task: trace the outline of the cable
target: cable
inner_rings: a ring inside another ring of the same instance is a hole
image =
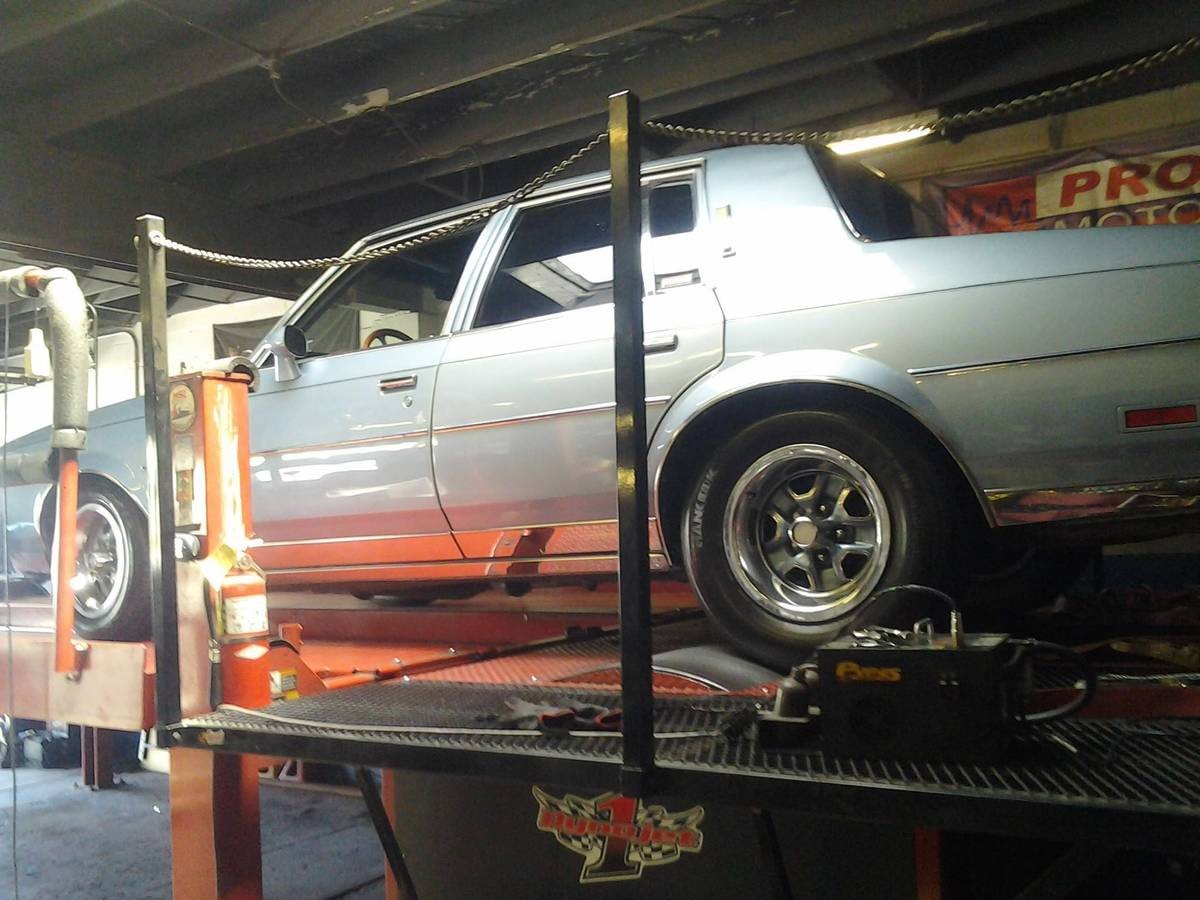
[[[137,0],[141,5],[150,9],[164,17],[187,26],[211,37],[237,47],[262,60],[268,60],[268,55],[258,48],[249,44],[238,38],[221,30],[211,27],[168,9],[164,8],[151,0]]]
[[[16,759],[15,698],[15,670],[12,607],[10,594],[9,573],[10,561],[8,535],[9,516],[6,480],[0,478],[0,491],[3,495],[2,503],[3,521],[0,525],[3,531],[2,545],[5,570],[2,574],[4,579],[3,596],[6,611],[8,696],[7,700],[8,722],[8,750],[12,782],[11,787],[12,814],[11,857],[14,898],[19,899],[18,832],[18,792]],[[0,471],[7,472],[9,418],[8,407],[9,379],[5,376],[3,390],[3,445],[0,449]],[[7,365],[10,352],[10,304],[3,297],[4,309],[4,364]]]
[[[1193,683],[1200,682],[1200,672],[1172,672],[1156,674],[1133,674],[1113,672],[1098,673],[1097,680],[1103,682],[1111,682],[1178,683],[1185,686]]]
[[[903,592],[923,594],[928,596],[932,596],[946,603],[950,612],[959,612],[958,603],[948,594],[938,589],[923,585],[911,583],[910,584],[898,585],[886,588],[873,594],[869,602],[873,603],[890,594]]]
[[[1096,673],[1081,654],[1065,646],[1040,640],[1011,641],[1018,647],[1018,652],[1024,649],[1033,654],[1041,653],[1050,655],[1070,663],[1078,669],[1083,677],[1083,686],[1079,693],[1064,705],[1052,709],[1021,715],[1020,719],[1025,723],[1040,724],[1061,719],[1071,715],[1081,709],[1091,701],[1097,689],[1098,680]]]
[[[280,69],[280,57],[272,56],[261,67],[266,71],[270,83],[276,95],[283,103],[309,121],[318,125],[334,134],[335,136],[342,137],[349,133],[349,129],[339,129],[329,122],[305,108],[295,101],[284,91],[282,81],[282,73]]]
[[[499,729],[426,726],[408,726],[377,724],[368,725],[324,722],[283,716],[257,709],[253,709],[230,704],[222,704],[216,709],[227,712],[235,712],[261,719],[288,725],[355,732],[401,734],[463,735],[472,736],[519,736],[534,737],[557,736],[582,737],[622,737],[621,732],[611,731],[571,731],[548,734],[540,731],[513,729]],[[659,740],[699,738],[720,736],[721,731],[715,730],[655,733],[654,738]],[[181,725],[185,727],[209,728],[200,718],[184,719]]]
[[[961,646],[963,631],[963,623],[962,616],[957,603],[950,595],[938,589],[924,585],[912,583],[889,587],[870,596],[865,605],[868,609],[875,604],[882,598],[890,594],[903,592],[921,594],[933,597],[945,603],[949,609],[949,632],[952,646],[956,648]]]

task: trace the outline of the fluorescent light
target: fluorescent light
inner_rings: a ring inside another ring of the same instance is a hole
[[[892,132],[832,142],[828,146],[831,151],[840,155],[848,155],[900,144],[921,138],[933,133],[932,129],[926,126],[917,126]]]

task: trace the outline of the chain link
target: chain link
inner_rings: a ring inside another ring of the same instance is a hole
[[[160,232],[150,232],[149,239],[154,246],[188,255],[211,263],[235,267],[265,270],[287,270],[322,269],[337,265],[350,265],[379,259],[453,235],[484,221],[500,211],[522,201],[608,139],[607,132],[601,132],[555,165],[513,192],[492,203],[478,209],[462,218],[422,233],[412,238],[382,247],[346,255],[288,260],[246,257],[193,247],[168,238]]]
[[[1193,36],[1165,48],[1132,61],[1054,88],[971,110],[914,122],[902,131],[918,130],[943,133],[949,129],[1040,107],[1071,96],[1105,87],[1134,75],[1197,51],[1200,47],[1200,37]],[[825,131],[768,131],[734,130],[694,127],[655,121],[644,123],[648,132],[679,139],[697,140],[705,143],[744,145],[771,144],[828,144],[838,141],[897,132],[894,124]]]
[[[608,139],[607,132],[601,132],[564,159],[515,191],[455,221],[394,244],[347,255],[288,260],[245,257],[193,247],[168,238],[160,232],[151,232],[150,239],[155,246],[188,255],[211,263],[244,268],[267,270],[319,269],[337,265],[349,265],[383,258],[460,232],[525,199]],[[942,133],[957,126],[963,126],[1044,106],[1065,98],[1101,88],[1200,50],[1200,37],[1193,36],[1135,60],[1054,88],[971,110],[912,123],[906,130],[925,130]],[[894,124],[825,131],[754,131],[694,127],[650,120],[642,125],[647,132],[674,138],[717,144],[753,145],[764,144],[828,144],[837,141],[896,132]]]

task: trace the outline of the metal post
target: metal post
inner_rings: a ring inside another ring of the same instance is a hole
[[[156,665],[155,685],[157,724],[162,728],[180,721],[180,685],[177,592],[174,549],[174,486],[166,345],[166,284],[165,251],[150,241],[151,232],[163,233],[163,219],[147,214],[137,220],[137,246],[142,334],[143,389],[147,440],[146,479],[149,516],[150,580]]]
[[[609,97],[609,135],[611,180],[611,233],[614,251],[614,340],[620,613],[623,731],[621,791],[628,796],[641,796],[654,764],[647,483],[646,466],[647,443],[643,330],[643,284],[641,264],[641,136],[638,97],[625,90]]]
[[[370,770],[358,766],[355,770],[356,780],[385,855],[389,870],[401,896],[407,900],[417,900],[417,892],[395,833],[392,822]]]

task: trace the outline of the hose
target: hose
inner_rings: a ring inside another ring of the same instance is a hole
[[[1037,640],[1011,641],[1019,647],[1018,654],[1014,661],[1022,659],[1028,654],[1039,654],[1048,655],[1068,662],[1080,672],[1084,684],[1078,694],[1064,705],[1052,709],[1021,715],[1020,719],[1026,723],[1037,724],[1060,720],[1077,712],[1092,700],[1097,689],[1098,680],[1096,673],[1080,653],[1060,644]]]

